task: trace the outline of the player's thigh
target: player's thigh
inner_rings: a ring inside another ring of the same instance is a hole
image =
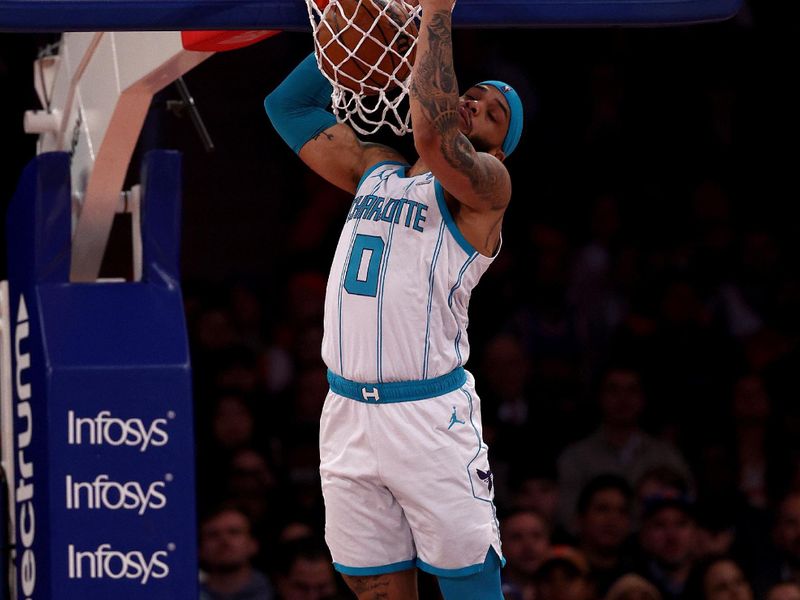
[[[417,573],[415,568],[407,570],[377,575],[363,576],[356,576],[342,575],[350,590],[354,592],[359,600],[374,600],[379,598],[383,600],[417,600],[418,596],[417,589]]]
[[[413,533],[418,567],[438,575],[456,575],[480,569],[491,546],[501,556],[498,526],[493,503],[494,492],[493,477],[488,460],[488,446],[483,442],[480,418],[480,401],[471,384],[443,396],[420,401],[387,405],[385,419],[374,421],[384,445],[380,457],[383,480],[401,507]]]

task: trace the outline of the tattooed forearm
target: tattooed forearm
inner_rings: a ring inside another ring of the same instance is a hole
[[[495,196],[500,179],[496,171],[486,167],[476,160],[476,155],[473,146],[463,134],[456,130],[455,133],[443,136],[440,147],[443,155],[449,164],[460,171],[469,178],[472,188],[478,195],[491,198]]]
[[[427,46],[418,57],[411,91],[420,106],[424,115],[437,131],[441,134],[458,128],[458,87],[453,65],[451,23],[450,11],[437,11],[432,15],[426,28]]]
[[[458,85],[453,64],[452,32],[451,13],[449,7],[430,6],[430,12],[426,15],[423,8],[423,20],[418,41],[418,51],[414,68],[411,91],[412,114],[414,121],[414,131],[422,135],[434,133],[438,136],[438,149],[449,165],[468,178],[474,192],[489,199],[497,195],[497,186],[499,182],[499,174],[480,160],[472,143],[461,130],[460,126]]]
[[[451,21],[451,14],[449,10],[440,10],[432,14],[425,28],[427,42],[418,56],[411,91],[423,115],[441,137],[440,147],[442,154],[451,166],[463,172],[469,177],[477,193],[492,192],[493,178],[487,178],[476,166],[475,151],[471,143],[459,130],[458,101],[458,87],[453,64]]]

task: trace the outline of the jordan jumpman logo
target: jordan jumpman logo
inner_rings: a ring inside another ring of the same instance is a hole
[[[457,419],[456,409],[455,405],[454,407],[453,405],[453,412],[451,416],[450,421],[448,428],[448,430],[452,428],[455,424],[465,424],[465,421]]]

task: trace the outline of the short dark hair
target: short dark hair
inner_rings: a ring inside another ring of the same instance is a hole
[[[607,473],[596,476],[592,479],[582,488],[578,498],[576,507],[578,515],[584,515],[588,510],[596,494],[602,491],[609,490],[615,490],[621,493],[629,507],[632,503],[634,495],[633,489],[629,482],[623,476],[611,473]]]
[[[654,480],[675,490],[678,494],[685,495],[689,494],[690,490],[690,483],[684,475],[669,465],[658,465],[646,471],[636,480],[635,485],[638,491],[644,482],[650,480]]]
[[[220,515],[229,512],[235,512],[241,515],[246,519],[248,526],[248,530],[252,535],[253,531],[253,522],[251,517],[247,510],[234,499],[230,499],[216,503],[202,511],[199,516],[198,523],[200,528]]]
[[[548,537],[552,532],[552,524],[544,513],[534,508],[513,505],[506,508],[500,509],[497,510],[497,517],[501,527],[503,527],[504,523],[515,516],[522,515],[531,515],[539,519],[544,525],[548,533]]]

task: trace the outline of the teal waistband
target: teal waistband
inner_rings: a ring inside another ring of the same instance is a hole
[[[465,384],[467,378],[466,371],[460,367],[447,374],[432,379],[383,383],[364,383],[348,380],[328,370],[327,377],[331,390],[337,394],[357,401],[374,404],[406,402],[431,398],[449,393],[459,388]]]

